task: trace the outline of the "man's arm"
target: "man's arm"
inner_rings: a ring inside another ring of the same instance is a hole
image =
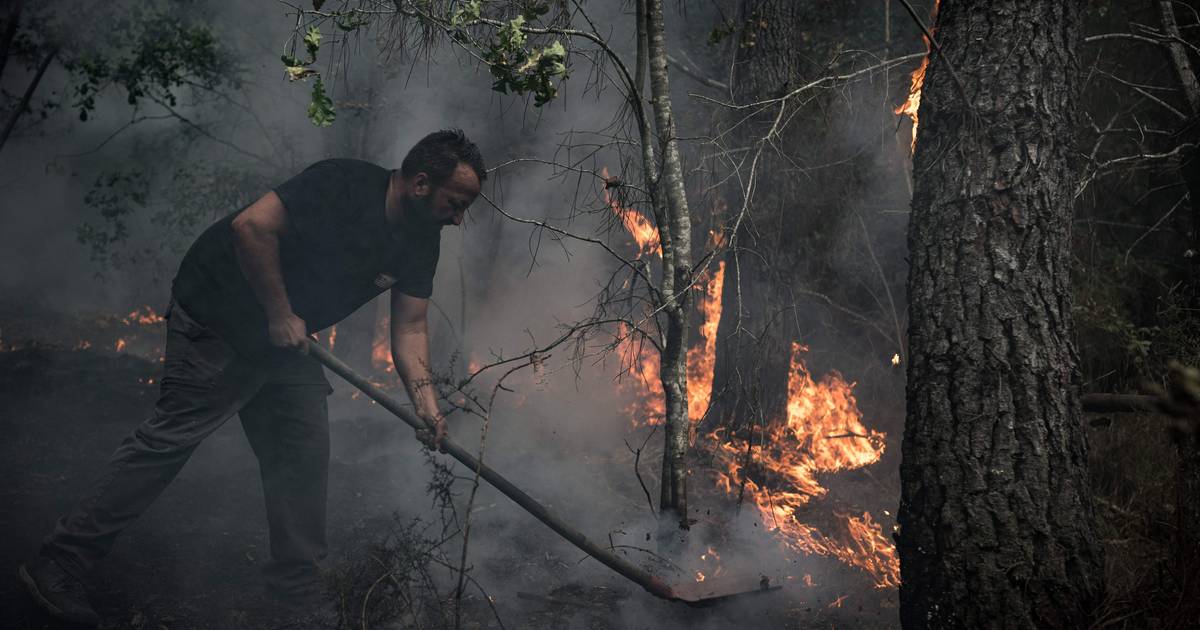
[[[391,295],[390,327],[392,356],[397,372],[404,384],[418,416],[425,420],[433,430],[426,443],[433,448],[440,448],[441,441],[446,432],[445,423],[437,407],[437,394],[432,382],[427,321],[428,300],[407,295],[393,288]]]
[[[306,323],[293,313],[286,291],[280,264],[279,239],[288,230],[288,220],[284,205],[276,193],[271,191],[241,212],[232,222],[235,249],[240,267],[267,316],[269,337],[273,345],[296,348],[306,352]]]

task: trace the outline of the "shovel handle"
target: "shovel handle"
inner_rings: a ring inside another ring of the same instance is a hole
[[[657,597],[672,600],[680,599],[671,588],[662,580],[594,542],[551,512],[547,508],[448,438],[441,440],[442,450],[469,468],[544,524],[581,550]],[[311,356],[416,430],[426,430],[428,425],[413,412],[400,404],[380,388],[357,373],[325,348],[309,338],[308,351]]]

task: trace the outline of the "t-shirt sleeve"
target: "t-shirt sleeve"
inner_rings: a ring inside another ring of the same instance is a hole
[[[359,204],[346,202],[352,199],[353,189],[343,168],[335,160],[325,160],[312,165],[274,189],[284,205],[289,224],[289,229],[305,241],[319,240],[322,236],[340,228],[351,218],[343,213],[356,211]]]
[[[429,298],[433,291],[433,283],[440,252],[440,235],[432,240],[427,246],[415,252],[406,261],[403,269],[398,270],[397,281],[392,288],[412,297],[421,298]]]

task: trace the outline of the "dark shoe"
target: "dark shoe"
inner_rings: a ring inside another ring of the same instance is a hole
[[[75,623],[93,625],[99,624],[100,618],[89,602],[82,581],[65,571],[58,563],[46,558],[40,558],[29,564],[22,564],[19,569],[19,575],[36,603],[54,617]]]

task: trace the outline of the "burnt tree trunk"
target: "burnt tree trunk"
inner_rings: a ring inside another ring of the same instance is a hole
[[[1103,591],[1102,551],[1096,535],[1078,390],[1077,356],[1071,340],[1070,231],[1076,170],[1072,162],[1071,140],[1076,119],[1079,3],[1054,0],[943,0],[935,34],[945,54],[933,54],[924,87],[914,168],[914,193],[908,240],[911,262],[908,284],[910,350],[898,544],[901,563],[901,620],[905,627],[1086,627]]]
[[[806,197],[786,157],[771,149],[764,152],[751,199],[745,199],[741,187],[732,183],[725,194],[730,208],[737,212],[746,202],[748,215],[741,223],[726,257],[726,272],[718,337],[719,341],[713,391],[721,394],[714,409],[721,425],[736,427],[755,423],[757,418],[778,418],[786,416],[786,394],[791,338],[783,329],[794,318],[781,316],[787,291],[781,280],[795,275],[785,261],[791,261],[798,242],[787,237],[794,231],[779,229],[785,216],[789,224],[799,223],[799,200]],[[751,103],[779,96],[810,73],[809,50],[800,42],[808,3],[791,0],[741,0],[736,21],[740,28],[733,45],[732,90],[737,103]],[[730,124],[740,125],[739,137],[759,138],[767,134],[776,118],[773,110],[758,113],[747,121],[745,112],[738,110],[729,113]],[[806,147],[799,123],[778,129],[778,147]]]

